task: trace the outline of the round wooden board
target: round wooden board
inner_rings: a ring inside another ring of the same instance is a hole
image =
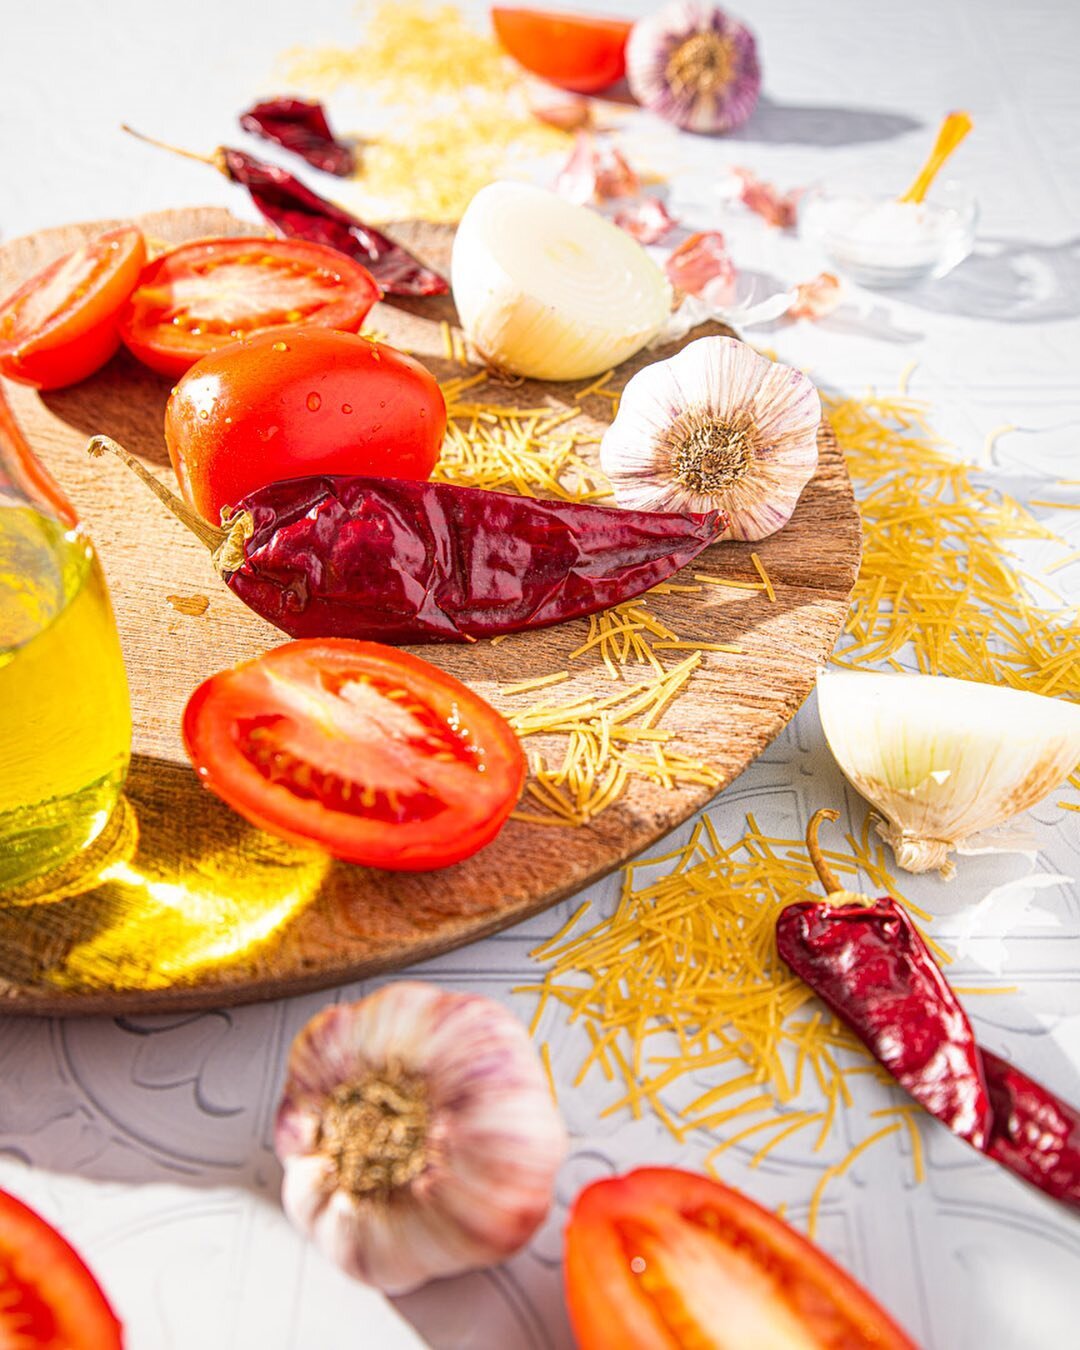
[[[89,460],[84,448],[91,433],[111,434],[169,479],[161,427],[169,385],[121,353],[98,375],[74,388],[43,395],[9,383],[4,388],[30,441],[73,500],[100,553],[113,598],[131,685],[135,748],[127,792],[139,820],[138,849],[90,893],[44,903],[0,904],[0,999],[12,1013],[131,1012],[218,1006],[310,990],[401,967],[509,926],[579,890],[637,854],[710,800],[713,788],[667,789],[641,780],[585,827],[560,829],[512,821],[493,844],[472,860],[433,874],[391,874],[340,864],[253,830],[197,784],[178,737],[181,714],[190,692],[206,675],[275,646],[283,636],[246,609],[214,576],[204,549],[112,460]],[[744,655],[713,653],[665,713],[660,726],[676,735],[671,747],[710,763],[728,784],[763,750],[801,706],[843,623],[859,561],[860,529],[851,487],[832,433],[822,428],[820,468],[785,530],[756,546],[776,587],[777,599],[721,587],[650,598],[649,606],[685,640],[738,643]],[[415,648],[509,713],[536,696],[504,696],[501,686],[569,668],[575,675],[557,694],[610,693],[613,685],[600,660],[569,661],[587,626],[575,623],[490,644]],[[449,299],[378,305],[368,324],[425,361],[441,379],[464,372],[446,359],[441,320],[455,318]],[[114,221],[47,230],[0,248],[0,295],[52,258]],[[150,238],[172,242],[214,234],[260,232],[217,208],[161,212],[139,221]],[[692,570],[756,580],[748,545],[714,545]],[[447,268],[451,229],[414,223],[395,233],[437,267]],[[506,394],[519,406],[574,406],[574,386],[529,383]],[[209,596],[202,616],[180,614],[167,597]],[[611,405],[590,396],[582,415],[598,431]],[[622,367],[610,384],[615,389],[656,352]],[[525,744],[561,759],[562,744],[538,738]]]

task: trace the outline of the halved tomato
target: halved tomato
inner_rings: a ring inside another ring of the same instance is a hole
[[[355,332],[382,292],[366,268],[336,250],[307,241],[240,237],[203,240],[180,246],[147,264],[120,318],[120,334],[124,343],[141,362],[168,376],[182,375],[196,360],[224,346],[270,330],[291,328],[298,324]]]
[[[748,1350],[764,1346],[774,1350],[917,1350],[914,1344],[891,1319],[841,1268],[779,1218],[739,1193],[706,1177],[673,1168],[646,1168],[587,1186],[576,1199],[567,1230],[565,1273],[569,1311],[579,1350]]]
[[[48,1350],[122,1350],[122,1328],[92,1273],[67,1241],[43,1219],[10,1194],[0,1191],[0,1346]]]
[[[76,383],[100,368],[119,348],[118,313],[137,281],[146,256],[144,237],[135,226],[123,226],[105,233],[56,260],[30,278],[0,305],[0,371],[10,379],[42,389],[52,389]]]
[[[503,48],[527,70],[560,87],[580,93],[596,92],[619,80],[625,73],[625,48],[632,26],[632,22],[593,15],[493,7],[491,14],[496,34]]]
[[[193,694],[184,713],[183,732],[186,748],[204,784],[253,824],[288,839],[315,843],[341,859],[391,870],[426,870],[449,865],[472,855],[495,837],[521,795],[526,765],[517,737],[503,717],[457,679],[413,655],[380,644],[341,639],[294,641],[207,680]]]

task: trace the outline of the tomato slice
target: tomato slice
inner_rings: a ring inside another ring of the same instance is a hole
[[[119,348],[118,313],[137,281],[147,253],[141,231],[130,225],[108,231],[58,259],[26,281],[0,305],[0,371],[10,379],[42,389],[52,389],[76,383],[100,368]]]
[[[0,1346],[31,1350],[122,1350],[122,1328],[92,1273],[67,1241],[41,1217],[10,1194],[0,1191]]]
[[[579,1350],[750,1350],[917,1350],[914,1344],[865,1291],[823,1253],[776,1216],[739,1193],[705,1177],[673,1168],[647,1168],[590,1185],[576,1198],[568,1226],[565,1265],[569,1311]]]
[[[253,824],[289,839],[316,843],[338,858],[390,870],[426,870],[448,865],[472,855],[495,837],[518,800],[524,783],[525,761],[518,739],[504,718],[458,680],[415,656],[380,644],[341,639],[298,640],[208,679],[192,694],[183,719],[184,744],[204,784]]]
[[[560,87],[580,93],[596,92],[621,79],[625,73],[625,50],[632,22],[590,15],[493,7],[491,14],[497,37],[506,51],[527,70]]]
[[[183,245],[147,264],[120,317],[120,338],[138,359],[162,374],[179,376],[204,355],[230,344],[270,330],[291,328],[298,324],[355,332],[382,292],[366,268],[332,248],[304,241],[241,237],[207,239]]]

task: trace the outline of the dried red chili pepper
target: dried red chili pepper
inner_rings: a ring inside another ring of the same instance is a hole
[[[786,907],[776,919],[777,948],[785,961],[856,1035],[911,1096],[968,1143],[1051,1196],[1080,1208],[1080,1114],[1042,1086],[978,1045],[966,1014],[905,910],[889,896],[874,900],[843,890],[823,858],[816,838],[820,820],[837,818],[836,811],[818,811],[808,829],[808,850],[827,894],[825,901],[802,902]]]
[[[331,131],[322,105],[318,101],[287,97],[259,102],[241,114],[239,120],[242,129],[274,142],[299,155],[315,168],[342,177],[347,177],[354,172],[356,165],[354,150],[351,146],[337,140]]]
[[[347,637],[393,644],[464,641],[543,627],[604,610],[641,594],[679,570],[718,537],[727,524],[723,511],[700,516],[644,512],[530,498],[442,483],[349,476],[308,476],[275,483],[245,496],[220,530],[196,515],[115,442],[96,436],[90,444],[91,454],[116,453],[213,552],[215,566],[232,591],[259,615],[293,637]]]
[[[993,1110],[993,1126],[990,1140],[984,1152],[1020,1177],[1058,1199],[1080,1206],[1080,1113],[1015,1067],[985,1049],[980,1052]]]
[[[444,294],[450,289],[444,277],[418,260],[406,248],[337,205],[315,193],[291,173],[238,150],[219,146],[212,156],[199,155],[155,140],[126,126],[122,129],[148,143],[215,168],[231,181],[246,188],[256,209],[286,236],[316,242],[338,250],[367,267],[387,295],[418,296]]]

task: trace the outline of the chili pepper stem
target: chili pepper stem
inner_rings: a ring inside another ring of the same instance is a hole
[[[825,858],[818,837],[820,826],[823,820],[834,822],[839,819],[839,814],[835,809],[821,808],[813,815],[807,827],[807,847],[810,859],[826,894],[827,901],[833,904],[858,903],[866,905],[872,902],[869,897],[849,891],[841,885]]]
[[[220,573],[232,573],[242,564],[244,543],[253,533],[253,524],[250,512],[222,513],[223,528],[216,527],[202,518],[151,473],[123,447],[109,437],[98,435],[89,440],[87,451],[93,457],[98,457],[107,452],[117,457],[142,480],[174,516],[194,534],[211,552],[213,565]]]
[[[121,123],[121,130],[139,140],[154,147],[191,160],[195,162],[213,167],[225,176],[229,177],[220,149],[209,155],[205,155],[182,148],[152,137],[136,130],[126,123]]]

